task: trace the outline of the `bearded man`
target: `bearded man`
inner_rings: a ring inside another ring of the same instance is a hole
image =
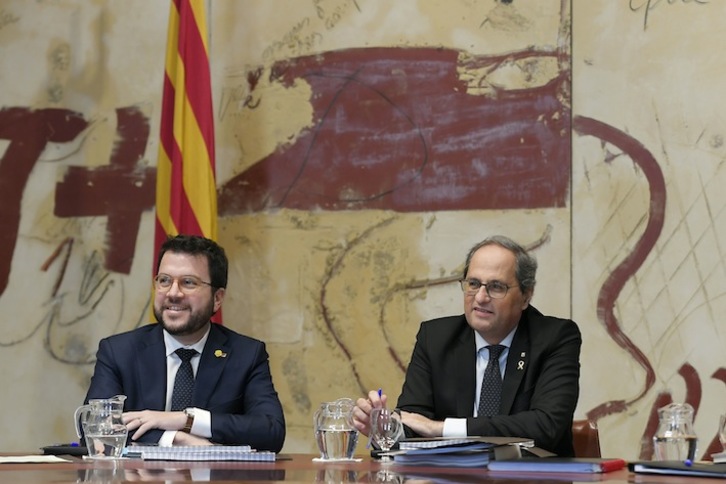
[[[94,372],[85,401],[122,395],[126,396],[123,420],[129,431],[129,440],[162,445],[248,445],[257,450],[281,451],[285,437],[285,423],[283,409],[272,381],[268,355],[264,342],[240,334],[224,326],[211,323],[211,317],[221,308],[227,286],[228,261],[224,250],[212,240],[197,236],[180,235],[166,240],[159,253],[154,286],[154,313],[158,324],[152,324],[100,340]]]

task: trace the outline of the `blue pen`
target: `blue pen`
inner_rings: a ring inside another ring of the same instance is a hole
[[[693,463],[691,459],[687,459],[684,461],[684,465],[687,467],[691,467]]]
[[[368,442],[366,446],[366,449],[368,449],[371,447],[372,435],[372,431],[369,430],[369,438]],[[379,399],[382,395],[382,388],[379,388],[377,392]]]

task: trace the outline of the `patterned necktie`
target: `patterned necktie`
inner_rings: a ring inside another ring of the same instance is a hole
[[[192,398],[194,387],[194,377],[191,360],[198,352],[193,349],[178,348],[176,353],[182,361],[176,375],[172,395],[171,410],[176,411],[183,410],[191,405]]]
[[[506,347],[502,345],[491,345],[486,347],[489,349],[489,361],[486,367],[483,377],[477,415],[480,416],[492,416],[499,414],[499,409],[502,385],[502,381],[499,363],[499,358]]]

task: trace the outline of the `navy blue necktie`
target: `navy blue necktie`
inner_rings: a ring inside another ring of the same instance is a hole
[[[178,411],[183,410],[191,406],[192,397],[194,389],[194,378],[193,369],[191,364],[191,360],[198,352],[193,349],[178,348],[175,353],[181,358],[182,362],[176,374],[174,386],[172,394],[171,411]]]
[[[491,345],[486,347],[489,349],[489,360],[483,376],[477,415],[480,416],[491,416],[499,414],[500,401],[501,397],[502,381],[499,362],[499,358],[506,347],[502,345]]]

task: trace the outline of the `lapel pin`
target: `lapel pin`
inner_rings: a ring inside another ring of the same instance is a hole
[[[517,370],[523,370],[524,368],[524,361],[522,360],[520,360],[517,365]]]
[[[520,357],[523,358],[526,356],[526,352],[521,352]]]
[[[227,354],[221,350],[220,349],[216,349],[214,353],[215,357],[220,358],[226,358],[227,356]]]

